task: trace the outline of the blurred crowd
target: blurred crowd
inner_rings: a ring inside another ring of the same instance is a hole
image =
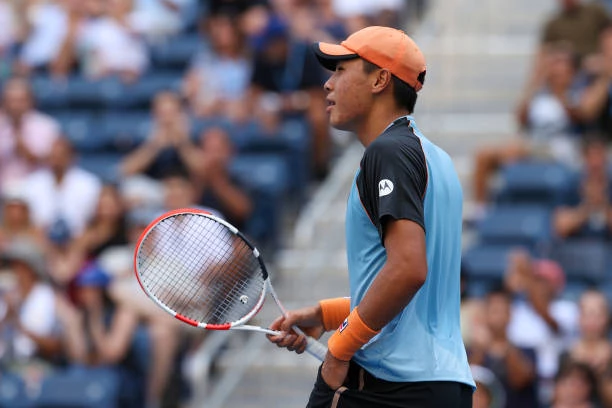
[[[476,206],[467,220],[477,239],[465,252],[463,268],[464,287],[463,314],[465,339],[475,378],[480,387],[477,393],[475,407],[542,407],[563,408],[612,407],[612,351],[610,317],[612,294],[612,148],[612,1],[559,0],[553,13],[542,23],[538,48],[516,111],[517,135],[503,145],[482,146],[476,155],[473,188]]]
[[[314,61],[308,45],[315,40],[337,41],[368,24],[398,25],[422,11],[422,1],[276,0],[0,0],[0,269],[0,377],[14,385],[14,392],[0,393],[0,406],[17,406],[19,398],[46,400],[46,406],[89,406],[86,398],[106,398],[113,407],[175,407],[189,399],[193,386],[188,367],[193,354],[206,340],[206,333],[187,330],[155,307],[142,293],[132,273],[132,252],[145,226],[165,210],[189,207],[205,208],[275,247],[279,244],[262,231],[270,231],[288,194],[304,199],[309,183],[325,178],[333,155],[333,141],[326,123],[322,85],[327,75]],[[85,394],[94,379],[103,392]]]

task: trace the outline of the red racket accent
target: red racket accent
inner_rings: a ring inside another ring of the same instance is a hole
[[[231,324],[207,324],[206,327],[206,329],[217,330],[228,330],[232,327]]]
[[[176,314],[175,317],[176,318],[181,321],[193,326],[197,327],[198,326],[198,322],[194,320],[188,318],[180,314]]]

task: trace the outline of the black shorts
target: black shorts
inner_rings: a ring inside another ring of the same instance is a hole
[[[442,381],[412,382],[397,383],[378,379],[353,362],[351,362],[348,377],[343,387],[334,391],[322,380],[320,367],[315,384],[311,393],[307,408],[427,408],[472,408],[473,387],[458,382]]]

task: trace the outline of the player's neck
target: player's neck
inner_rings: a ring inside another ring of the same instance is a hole
[[[367,147],[395,120],[403,116],[409,115],[408,111],[404,109],[399,109],[393,105],[392,107],[383,104],[373,106],[366,118],[362,123],[361,128],[356,132],[358,138],[363,145]]]

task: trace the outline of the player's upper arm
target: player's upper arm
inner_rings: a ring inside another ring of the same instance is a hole
[[[396,266],[399,270],[410,271],[411,284],[418,287],[424,283],[427,273],[426,242],[425,233],[422,227],[418,224],[409,220],[402,219],[396,220],[391,219],[387,223],[385,229],[384,245],[385,245],[387,257],[387,263]]]
[[[377,140],[368,149],[362,162],[363,177],[358,184],[361,199],[371,220],[378,228],[382,243],[385,244],[386,224],[391,220],[406,220],[411,221],[425,230],[424,211],[424,200],[427,187],[428,175],[426,159],[419,139],[415,136],[401,135],[402,139],[391,137]]]

